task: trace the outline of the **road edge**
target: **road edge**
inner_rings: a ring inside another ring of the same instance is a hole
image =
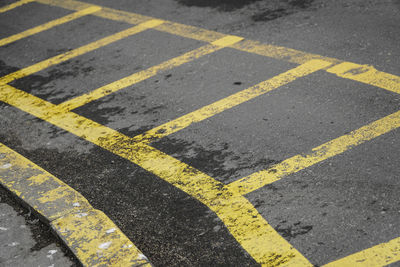
[[[93,208],[88,201],[78,192],[45,170],[0,142],[0,185],[10,192],[24,205],[29,206],[38,216],[40,220],[51,228],[55,234],[74,255],[83,266],[96,266],[100,265],[115,266],[152,266],[149,260],[107,216],[101,211]]]

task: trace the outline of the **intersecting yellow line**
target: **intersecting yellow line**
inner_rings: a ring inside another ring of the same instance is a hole
[[[229,47],[245,52],[256,54],[284,61],[298,64],[302,64],[313,59],[318,59],[331,62],[336,64],[341,63],[346,63],[346,64],[332,70],[328,71],[335,74],[340,77],[379,87],[391,91],[399,91],[392,87],[400,83],[400,77],[377,70],[371,66],[357,64],[315,54],[284,47],[262,43],[252,40],[243,40],[242,42],[231,44]],[[206,42],[212,42],[226,36],[225,34],[200,28],[164,20],[164,23],[154,28],[156,30],[161,31],[180,36]],[[104,18],[133,24],[137,24],[153,18],[130,12],[127,12],[109,8],[104,8],[100,11],[95,13],[94,15]],[[60,7],[72,10],[80,10],[93,5],[87,3],[73,0],[35,0],[41,3]],[[347,67],[344,73],[342,67]]]
[[[152,129],[138,136],[134,137],[135,141],[140,142],[149,143],[155,140],[166,136],[181,130],[189,126],[194,123],[204,120],[252,99],[269,92],[293,81],[298,78],[303,77],[317,71],[325,68],[331,65],[330,62],[319,60],[312,60],[299,66],[289,70],[274,77],[227,97],[173,120]]]
[[[61,110],[69,111],[110,94],[132,85],[154,76],[160,72],[176,67],[217,51],[233,43],[241,41],[244,38],[233,36],[226,36],[216,41],[191,51],[179,56],[166,61],[158,65],[154,66],[121,79],[101,87],[88,93],[82,95],[66,101],[58,105]]]
[[[30,66],[9,74],[0,78],[0,83],[8,83],[14,80],[19,79],[37,72],[45,69],[49,67],[66,61],[73,58],[84,54],[117,41],[130,36],[141,32],[154,27],[163,23],[163,21],[154,19],[142,23],[138,25],[108,36],[96,41],[72,50],[64,53],[45,60]]]
[[[351,149],[354,147],[373,139],[400,127],[400,111],[396,112],[353,131],[347,134],[332,140],[312,149],[310,153],[296,155],[277,164],[266,170],[259,171],[241,179],[234,181],[227,186],[231,190],[243,195],[247,194],[264,186],[279,180],[286,176],[300,171],[306,168]]]
[[[23,5],[34,1],[35,0],[22,0],[18,1],[14,3],[1,7],[0,8],[0,13],[2,13],[6,12],[15,8]]]
[[[71,112],[60,111],[57,106],[6,84],[1,84],[0,89],[0,100],[19,109],[72,133],[136,164],[159,177],[203,203],[218,215],[233,236],[238,242],[258,263],[268,266],[311,266],[307,259],[275,231],[247,199],[240,195],[226,189],[224,185],[211,177],[188,165],[156,149],[145,144],[132,142],[132,139],[116,131]]]
[[[4,46],[5,45],[27,37],[38,33],[47,30],[51,28],[71,21],[81,17],[84,16],[91,14],[100,10],[101,10],[101,7],[93,6],[73,13],[65,16],[61,18],[53,20],[44,24],[35,27],[14,35],[1,39],[0,40],[0,46]]]
[[[0,99],[6,102],[77,135],[131,161],[176,186],[205,204],[219,216],[239,243],[260,263],[267,265],[309,265],[308,261],[295,249],[275,232],[248,201],[242,196],[260,187],[350,149],[355,146],[400,127],[400,111],[383,118],[350,133],[326,143],[314,149],[309,154],[295,156],[269,169],[256,173],[225,186],[203,173],[143,143],[137,143],[133,141],[162,137],[188,126],[192,123],[209,117],[212,112],[202,114],[199,118],[189,116],[186,121],[174,121],[169,125],[167,124],[148,135],[133,139],[68,111],[71,106],[62,104],[58,107],[5,84],[11,81],[31,74],[74,57],[81,54],[69,55],[74,50],[39,63],[6,76],[0,79]],[[379,71],[370,66],[361,65],[277,46],[263,44],[250,40],[231,43],[229,47],[244,51],[299,64],[303,64],[315,59],[337,64],[325,70],[340,77],[379,87],[399,94],[400,77]],[[208,42],[213,42],[227,36],[220,33],[172,22],[155,20],[150,17],[108,8],[104,8],[94,14],[100,17],[136,24],[143,26],[147,23],[156,23],[147,28],[153,27],[158,30],[185,37]],[[71,0],[38,0],[37,2],[46,3],[78,11],[95,5]],[[31,1],[20,1],[0,9],[1,13]],[[336,261],[343,264],[351,263],[351,260],[359,261],[360,252],[355,257]],[[365,251],[368,255],[377,252],[383,254],[388,251],[375,248]],[[98,98],[107,94],[107,89],[93,94]],[[395,243],[389,242],[385,248],[390,248]],[[87,98],[82,104],[95,98]],[[169,128],[175,123],[176,130]]]
[[[390,264],[395,263],[400,261],[400,236],[386,243],[383,243],[348,256],[345,257],[332,262],[325,265],[322,267],[369,267],[386,266]]]

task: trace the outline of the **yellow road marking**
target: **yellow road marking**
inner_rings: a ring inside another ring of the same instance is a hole
[[[343,258],[332,262],[328,264],[324,265],[324,267],[358,267],[356,266],[365,267],[371,267],[386,266],[393,263],[400,261],[400,237],[392,240],[386,243],[383,243]]]
[[[329,62],[318,60],[312,60],[301,65],[260,83],[206,106],[176,119],[154,128],[133,138],[139,142],[149,143],[156,139],[161,138],[181,130],[194,123],[199,122],[236,106],[273,90],[291,82],[298,78],[303,77],[317,71],[326,68],[332,64]]]
[[[246,198],[240,195],[227,190],[224,185],[211,177],[176,159],[160,151],[145,144],[132,142],[132,139],[116,131],[71,112],[65,112],[52,104],[4,83],[0,88],[0,100],[70,132],[120,156],[127,159],[175,186],[205,204],[218,215],[242,247],[259,263],[269,266],[312,266],[309,262],[271,227]]]
[[[0,142],[0,184],[15,194],[23,201],[41,215],[45,222],[51,225],[58,235],[84,266],[98,266],[102,265],[123,266],[137,266],[141,264],[151,266],[146,258],[110,219],[102,212],[94,209],[82,195],[40,167],[4,145]],[[100,244],[108,244],[107,248],[99,249]]]
[[[353,63],[348,62],[344,62],[326,70],[327,72],[335,74],[340,77],[353,80],[385,89],[391,91],[395,93],[400,94],[400,77],[390,74],[378,71],[374,67],[366,65],[361,65]]]
[[[166,61],[158,65],[154,66],[111,83],[92,91],[59,104],[59,108],[64,110],[69,111],[78,107],[127,87],[140,82],[153,76],[162,71],[168,70],[199,58],[205,55],[213,53],[235,42],[240,42],[242,38],[234,36],[226,36],[216,41],[179,56]]]
[[[12,81],[32,74],[47,68],[54,65],[61,63],[73,58],[84,54],[99,48],[120,40],[127,37],[141,32],[150,28],[152,28],[163,23],[163,20],[150,20],[112,35],[106,37],[91,43],[59,55],[53,57],[30,66],[9,74],[1,78],[0,79],[0,83],[8,83]]]
[[[34,1],[35,0],[21,0],[19,1],[18,1],[14,3],[4,6],[0,8],[0,13],[3,13],[13,9],[20,6]]]
[[[293,63],[302,64],[314,59],[318,59],[331,62],[336,64],[341,63],[347,64],[338,68],[333,68],[329,71],[343,78],[354,80],[389,90],[398,93],[398,90],[392,90],[398,83],[400,77],[390,74],[378,71],[370,66],[365,66],[343,61],[335,58],[326,57],[289,48],[267,44],[263,44],[257,41],[249,40],[245,40],[239,43],[232,43],[229,47],[239,50]],[[200,28],[168,21],[154,28],[154,29],[176,35],[201,41],[212,42],[224,37],[224,34]],[[102,8],[104,9],[94,14],[95,15],[101,17],[133,24],[137,24],[152,18],[138,14],[107,8]],[[37,0],[37,2],[73,10],[79,10],[88,7],[92,5],[83,2],[72,0]],[[349,73],[343,73],[341,67],[349,68],[349,64],[354,64],[353,69],[363,69],[364,75],[356,75]]]
[[[399,111],[371,123],[347,134],[332,140],[317,147],[313,148],[311,152],[307,154],[302,154],[294,156],[279,163],[266,170],[259,171],[241,179],[234,181],[227,186],[232,190],[240,194],[244,195],[264,186],[279,180],[284,177],[302,170],[315,164],[335,156],[363,143],[400,127],[400,111]]]
[[[49,29],[56,26],[66,23],[81,17],[98,11],[102,8],[100,7],[93,6],[73,13],[65,16],[61,18],[57,19],[27,30],[23,32],[4,38],[0,40],[0,46],[3,46],[21,39]]]

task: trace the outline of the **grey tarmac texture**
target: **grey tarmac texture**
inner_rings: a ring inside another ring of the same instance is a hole
[[[137,166],[70,134],[7,105],[0,103],[0,141],[58,177],[81,193],[97,208],[105,212],[156,266],[253,266],[257,265],[232,237],[215,214],[192,198]],[[222,182],[227,183],[303,152],[398,110],[400,106],[400,97],[386,90],[340,78],[320,71],[158,141],[153,146],[197,168]],[[400,236],[399,129],[254,192],[246,196],[269,223],[315,265],[320,265]],[[400,75],[400,3],[396,0],[232,1],[140,0],[84,0],[92,3],[244,37],[250,39],[362,64],[368,64],[388,73]],[[77,113],[128,135],[133,136],[290,69],[296,65],[229,49],[223,50],[166,72],[77,109]],[[199,42],[150,30],[14,82],[14,86],[54,103],[60,102],[203,45]],[[0,49],[0,71],[2,75],[129,27],[130,25],[88,16],[9,45]],[[30,4],[9,15],[0,15],[0,36],[5,36],[69,13],[62,9],[36,4]],[[28,16],[33,12],[40,14],[36,17]]]
[[[32,267],[35,266],[58,266],[62,267],[79,266],[76,260],[72,258],[70,253],[66,253],[66,249],[53,235],[48,227],[40,222],[31,212],[22,207],[15,201],[13,196],[0,187],[0,238],[1,242],[0,249],[0,266]]]

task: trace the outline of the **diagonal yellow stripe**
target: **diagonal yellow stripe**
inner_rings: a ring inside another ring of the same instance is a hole
[[[100,98],[147,79],[157,74],[162,71],[168,70],[199,58],[217,51],[235,42],[240,42],[242,38],[234,36],[227,36],[210,44],[208,44],[179,56],[166,61],[158,65],[154,66],[111,83],[90,92],[66,101],[58,105],[61,110],[69,111],[95,100]]]
[[[117,41],[127,37],[141,32],[150,28],[152,28],[163,23],[163,20],[150,20],[112,35],[106,37],[91,43],[59,55],[53,57],[35,64],[12,73],[0,78],[0,83],[8,83],[12,81],[32,74],[52,66],[89,52]]]
[[[0,8],[0,13],[2,13],[6,12],[15,8],[23,5],[34,1],[35,0],[22,0],[18,1],[14,3],[4,6]]]
[[[378,245],[359,252],[345,257],[341,259],[334,261],[323,266],[324,267],[373,267],[386,266],[393,263],[400,262],[400,237],[392,240],[386,243],[383,243]]]
[[[141,135],[134,137],[134,141],[149,143],[155,139],[161,138],[181,130],[194,123],[204,120],[243,103],[278,88],[295,80],[327,67],[332,64],[329,62],[318,60],[312,60],[297,67],[280,74],[272,78],[262,82],[244,90],[225,98],[171,121],[150,130]]]
[[[400,111],[394,113],[360,128],[312,149],[311,153],[305,154],[297,155],[285,160],[281,163],[277,164],[266,170],[259,171],[241,179],[235,181],[229,184],[227,188],[240,194],[244,195],[264,186],[279,180],[284,177],[302,170],[313,165],[342,153],[354,147],[366,142],[400,127]]]
[[[41,32],[47,30],[51,28],[71,21],[81,17],[98,11],[101,10],[101,7],[92,6],[92,7],[87,8],[73,13],[65,16],[61,18],[57,19],[27,30],[9,37],[4,38],[0,40],[0,46],[4,46],[5,45],[27,37]]]
[[[349,62],[343,62],[343,63],[336,65],[331,68],[325,70],[330,73],[335,74],[340,77],[353,80],[385,89],[391,91],[395,93],[400,94],[400,77],[390,74],[378,71],[374,67],[366,65],[361,65]]]
[[[231,44],[229,47],[242,51],[272,58],[298,64],[302,64],[311,60],[316,59],[327,61],[337,64],[346,63],[339,68],[345,66],[347,69],[351,63],[353,69],[363,69],[363,75],[342,75],[341,69],[333,68],[330,72],[335,74],[343,78],[349,79],[368,84],[399,93],[400,89],[394,86],[399,83],[400,77],[376,70],[371,66],[366,66],[348,62],[344,62],[341,60],[301,51],[289,48],[269,44],[265,44],[252,40],[244,40],[241,42]],[[164,21],[166,22],[154,28],[157,30],[180,36],[206,42],[212,42],[226,36],[225,34],[200,28],[169,21]],[[94,15],[104,18],[133,24],[137,24],[153,18],[139,14],[108,8],[105,8]],[[87,3],[73,0],[37,0],[37,2],[60,7],[72,10],[77,10],[91,6]],[[373,73],[373,77],[369,76]]]
[[[0,100],[16,107],[41,119],[53,124],[128,160],[154,174],[190,195],[207,206],[216,213],[239,243],[255,260],[261,264],[269,266],[312,266],[306,259],[271,227],[246,198],[229,190],[226,190],[225,186],[211,177],[188,165],[160,151],[145,144],[132,142],[130,138],[111,129],[71,112],[60,111],[57,106],[3,83],[0,87]]]

